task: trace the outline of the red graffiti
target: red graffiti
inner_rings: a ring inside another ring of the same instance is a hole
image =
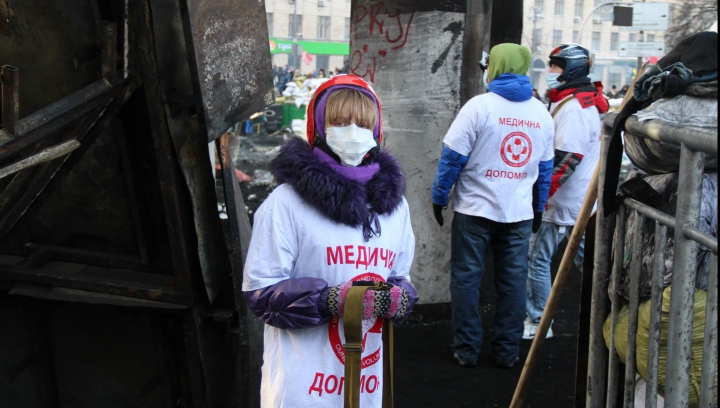
[[[366,6],[358,5],[355,9],[355,22],[353,43],[357,44],[358,38],[358,32],[367,37],[380,36],[391,51],[403,48],[407,43],[411,26],[415,13],[412,5],[402,2],[398,2],[398,7],[392,14],[383,2],[379,2],[370,6],[370,11]],[[375,41],[368,44],[363,44],[360,48],[362,52],[358,49],[353,52],[350,62],[350,71],[354,74],[374,82],[377,60],[373,49],[371,58],[368,52],[370,45],[378,45]],[[376,53],[385,59],[388,54],[388,50],[381,44]]]
[[[377,4],[371,6],[370,20],[369,27],[369,34],[373,36],[373,30],[375,25],[379,26],[379,34],[383,35],[384,17],[383,15],[380,20],[378,20],[378,15],[384,7],[385,11],[384,15],[387,14],[387,9],[382,1]]]
[[[376,57],[372,57],[372,67],[369,62],[366,67],[366,71],[362,74],[358,72],[363,60],[360,50],[356,50],[353,54],[350,63],[350,69],[352,73],[366,79],[369,77],[370,82],[374,82],[374,78],[376,69]]]

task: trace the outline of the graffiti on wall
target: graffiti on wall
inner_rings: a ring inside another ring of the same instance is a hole
[[[375,72],[377,68],[378,58],[382,59],[387,57],[389,53],[402,49],[407,43],[410,33],[411,25],[416,12],[414,6],[410,4],[399,2],[394,10],[390,10],[383,1],[368,6],[358,5],[355,9],[355,22],[354,38],[351,42],[351,49],[356,49],[352,53],[349,63],[350,72],[374,83]],[[353,44],[358,44],[358,33],[361,33],[361,45],[353,48]]]

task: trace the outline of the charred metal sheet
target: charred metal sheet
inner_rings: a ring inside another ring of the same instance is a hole
[[[262,110],[271,103],[272,79],[270,53],[267,43],[268,34],[264,4],[264,0],[179,0],[182,6],[186,43],[195,90],[202,108],[199,116],[209,142],[217,139],[224,131],[253,113]]]
[[[101,304],[132,307],[146,307],[150,308],[178,310],[186,309],[190,306],[134,298],[116,295],[106,294],[81,290],[24,284],[16,284],[9,292],[10,295],[22,295],[41,299],[74,302],[78,302],[92,304]]]

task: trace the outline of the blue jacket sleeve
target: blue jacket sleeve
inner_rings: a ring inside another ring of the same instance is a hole
[[[327,306],[323,311],[321,299],[328,292],[328,283],[321,278],[306,278],[288,279],[267,287],[253,291],[244,292],[244,298],[247,305],[253,313],[265,323],[283,329],[289,329],[313,327],[327,322],[330,316],[327,312]]]
[[[547,202],[550,189],[554,164],[554,158],[546,161],[541,161],[539,165],[539,173],[537,181],[538,191],[538,199],[535,211],[541,212],[544,211]]]
[[[443,145],[442,153],[438,165],[438,169],[433,183],[432,194],[432,203],[444,206],[448,204],[448,198],[449,192],[453,185],[456,181],[459,174],[468,161],[468,157],[456,152],[447,146]]]

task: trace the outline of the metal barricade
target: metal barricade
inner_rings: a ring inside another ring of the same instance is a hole
[[[710,250],[710,256],[700,395],[700,407],[714,407],[714,382],[717,359],[717,239],[697,229],[700,217],[703,165],[705,154],[717,156],[717,130],[681,126],[657,120],[639,122],[634,115],[627,120],[626,129],[634,135],[681,146],[676,214],[669,215],[631,198],[624,198],[613,216],[603,217],[602,195],[616,193],[603,191],[605,175],[605,158],[616,113],[605,116],[600,167],[593,285],[586,407],[614,407],[618,405],[618,356],[615,350],[615,332],[617,316],[622,304],[617,290],[623,266],[626,222],[632,211],[636,212],[635,232],[633,236],[630,270],[627,355],[622,407],[634,407],[636,363],[635,359],[639,298],[639,284],[643,249],[642,230],[645,221],[655,221],[655,249],[651,280],[650,333],[648,349],[646,399],[645,406],[653,408],[657,405],[659,357],[663,287],[663,258],[669,233],[674,234],[674,252],[668,335],[665,400],[665,407],[687,407],[689,398],[691,346],[697,260],[696,253],[700,244]],[[609,311],[611,316],[611,332],[609,350],[605,343],[602,330]],[[608,298],[608,286],[612,288],[612,298]]]

